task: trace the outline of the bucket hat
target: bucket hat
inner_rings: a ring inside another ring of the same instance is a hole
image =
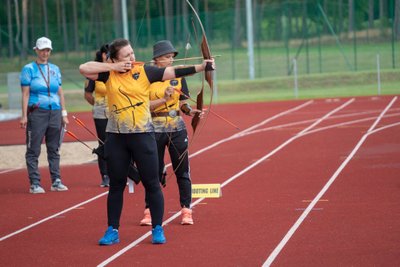
[[[170,53],[174,53],[174,58],[178,53],[178,52],[173,46],[170,41],[166,40],[164,40],[157,42],[153,47],[153,59],[154,59],[160,56]]]

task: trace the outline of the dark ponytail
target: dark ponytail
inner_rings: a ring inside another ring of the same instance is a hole
[[[105,53],[107,54],[107,57],[109,57],[109,46],[108,44],[104,44],[104,46],[103,44],[97,52],[96,51],[95,61],[99,62],[103,62],[102,54]]]

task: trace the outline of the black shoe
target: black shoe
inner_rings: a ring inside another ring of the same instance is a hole
[[[101,182],[100,187],[109,187],[109,184],[110,180],[108,176],[109,175],[103,175],[102,180],[102,184]]]

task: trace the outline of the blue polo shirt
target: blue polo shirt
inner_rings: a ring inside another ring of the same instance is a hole
[[[28,106],[38,106],[39,108],[46,109],[51,110],[49,109],[57,110],[61,109],[60,99],[58,93],[59,88],[62,84],[61,73],[59,69],[56,65],[50,63],[46,64],[39,64],[39,65],[35,62],[31,62],[23,67],[21,72],[20,77],[21,86],[30,86],[30,94],[28,104]],[[38,66],[40,66],[41,72],[38,67]]]

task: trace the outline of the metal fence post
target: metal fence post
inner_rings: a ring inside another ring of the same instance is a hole
[[[377,76],[378,90],[378,94],[380,97],[381,93],[381,87],[380,72],[380,57],[379,52],[376,57],[377,65]]]
[[[293,60],[294,79],[294,95],[297,100],[298,97],[298,84],[297,67],[297,61],[295,57]]]

